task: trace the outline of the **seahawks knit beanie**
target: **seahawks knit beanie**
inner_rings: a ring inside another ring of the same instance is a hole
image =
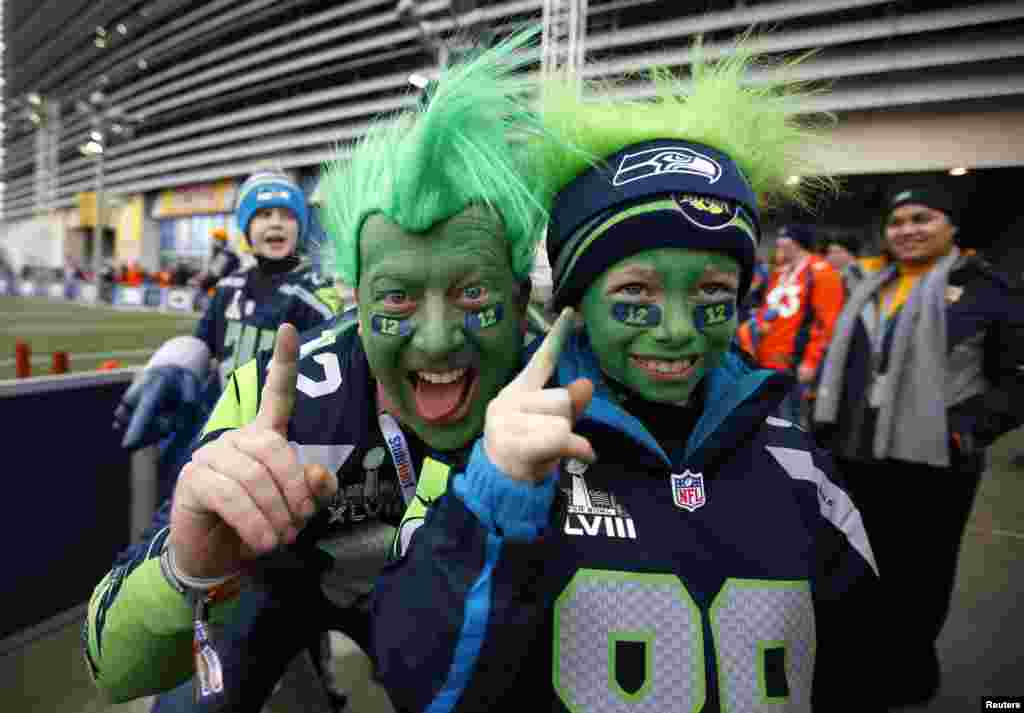
[[[237,200],[236,217],[239,228],[248,240],[248,229],[252,218],[258,209],[277,207],[287,208],[294,214],[299,225],[299,243],[301,244],[308,228],[310,218],[305,196],[300,187],[284,173],[273,171],[265,171],[253,174],[240,187]]]
[[[629,145],[575,178],[555,196],[547,238],[548,259],[552,265],[555,307],[576,306],[590,285],[605,271],[623,259],[647,250],[671,247],[722,252],[734,258],[741,268],[740,298],[748,292],[761,230],[756,198],[746,178],[729,156],[708,146],[679,139],[657,139]]]

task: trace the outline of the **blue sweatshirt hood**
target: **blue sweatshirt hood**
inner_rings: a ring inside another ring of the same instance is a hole
[[[774,412],[783,394],[792,383],[791,378],[778,372],[753,368],[737,353],[729,350],[718,365],[705,376],[703,384],[705,391],[705,409],[688,439],[684,458],[688,464],[707,463],[718,452],[728,448],[761,424],[766,410]],[[561,386],[579,378],[589,378],[595,388],[593,399],[580,418],[583,422],[590,420],[619,432],[670,468],[675,465],[643,424],[618,406],[584,331],[573,335],[561,354],[555,379]],[[754,414],[740,414],[740,407],[751,402],[769,383],[778,389]],[[530,355],[539,344],[539,340],[528,349]]]

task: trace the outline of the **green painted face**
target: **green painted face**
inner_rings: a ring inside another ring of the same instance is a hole
[[[737,261],[720,253],[674,248],[665,248],[645,251],[621,260],[606,271],[589,287],[583,298],[581,310],[592,346],[604,373],[645,400],[664,403],[684,403],[704,374],[715,367],[728,349],[736,327],[735,306],[739,274]]]
[[[499,218],[481,207],[472,207],[420,234],[409,233],[380,213],[366,219],[360,237],[360,278],[357,293],[360,331],[371,369],[384,390],[392,413],[431,447],[441,450],[455,450],[468,444],[482,432],[486,406],[520,366],[525,300],[521,300]]]

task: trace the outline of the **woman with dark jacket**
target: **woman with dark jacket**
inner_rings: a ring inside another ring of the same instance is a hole
[[[922,186],[895,192],[887,206],[884,242],[889,257],[880,270],[866,276],[850,296],[839,319],[822,370],[814,413],[815,428],[820,442],[831,449],[848,482],[874,548],[886,598],[883,612],[893,665],[879,668],[893,673],[887,692],[891,705],[922,703],[934,697],[940,681],[935,643],[948,613],[960,543],[984,466],[984,448],[1020,423],[1024,393],[1024,293],[980,259],[957,248],[957,213],[953,197],[938,186]]]

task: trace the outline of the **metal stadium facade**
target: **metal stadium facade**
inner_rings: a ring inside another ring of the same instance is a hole
[[[313,194],[321,163],[342,153],[376,115],[415,104],[417,76],[430,76],[441,55],[470,41],[500,37],[531,21],[546,20],[546,62],[580,64],[588,76],[624,77],[655,63],[685,70],[688,45],[700,34],[711,53],[727,51],[731,41],[751,27],[759,28],[758,49],[778,57],[817,50],[801,67],[799,77],[829,87],[817,98],[818,108],[837,114],[836,138],[826,159],[831,172],[852,178],[902,173],[1003,170],[1024,165],[1024,3],[1017,1],[963,3],[940,0],[460,0],[350,0],[343,2],[304,0],[9,0],[4,7],[5,184],[0,248],[13,269],[134,260],[153,270],[173,259],[205,260],[210,227],[229,226],[234,190],[247,173],[272,165],[291,171]],[[643,97],[646,84],[627,80],[622,92]]]

